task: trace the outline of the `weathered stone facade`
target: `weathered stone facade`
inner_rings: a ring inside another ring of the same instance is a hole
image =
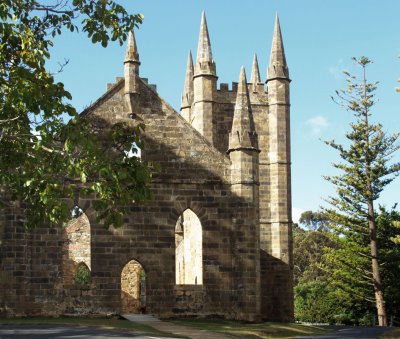
[[[227,84],[217,85],[216,64],[213,59],[206,20],[203,14],[196,63],[189,57],[180,115],[157,94],[155,87],[139,76],[139,55],[133,33],[130,37],[124,64],[125,77],[108,86],[107,92],[82,113],[111,125],[122,120],[135,125],[138,119],[146,125],[141,152],[142,160],[158,163],[162,169],[154,174],[152,184],[153,200],[143,205],[133,204],[122,228],[106,230],[95,222],[90,198],[80,204],[88,219],[89,236],[84,234],[85,227],[77,226],[78,235],[55,228],[39,228],[29,233],[25,232],[18,217],[21,213],[17,205],[2,210],[0,216],[1,258],[0,313],[7,315],[26,315],[75,313],[119,313],[137,307],[137,294],[135,306],[125,304],[121,296],[126,285],[137,285],[137,268],[123,269],[133,259],[146,271],[146,311],[162,317],[215,315],[242,320],[291,320],[293,315],[291,225],[290,122],[289,77],[278,19],[276,21],[266,87],[260,78],[256,56],[249,84],[243,68],[240,73],[239,83],[233,83],[230,90]],[[73,258],[74,264],[85,263],[91,270],[91,283],[77,286],[70,278],[72,270],[65,258]],[[186,270],[179,269],[179,264],[192,267]],[[73,238],[79,243],[70,244]]]

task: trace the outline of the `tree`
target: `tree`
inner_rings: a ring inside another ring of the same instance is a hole
[[[350,323],[354,316],[352,309],[350,306],[349,300],[345,299],[338,289],[334,289],[326,280],[315,280],[298,284],[294,289],[295,293],[295,299],[294,303],[295,313],[295,319],[304,322],[337,324]]]
[[[294,286],[295,301],[294,303],[296,320],[316,323],[341,323],[352,318],[352,315],[346,312],[349,308],[339,291],[331,286],[328,281],[328,274],[323,268],[323,263],[324,249],[327,247],[334,247],[335,245],[330,238],[328,230],[328,221],[322,212],[307,211],[302,213],[299,222],[305,228],[301,228],[295,224],[293,230]]]
[[[341,251],[340,241],[344,237],[339,237],[330,231],[330,224],[323,212],[306,211],[300,216],[299,223],[309,229],[301,228],[295,224],[293,230],[294,243],[293,250],[294,257],[295,309],[295,318],[300,321],[330,323],[341,323],[367,325],[372,325],[374,310],[373,304],[364,300],[371,294],[369,285],[363,291],[354,283],[331,280],[331,274],[333,270],[327,269],[324,254],[330,251]],[[389,211],[380,206],[376,219],[377,223],[377,239],[379,244],[380,264],[384,290],[384,294],[390,296],[386,301],[386,306],[388,314],[396,317],[400,317],[400,287],[398,283],[398,277],[400,273],[400,246],[393,246],[392,239],[400,234],[400,229],[395,226],[400,219],[400,215],[395,206]],[[359,268],[368,269],[370,265],[369,260],[358,261]],[[350,277],[357,277],[356,282],[359,280],[359,276],[353,272]],[[361,299],[355,295],[362,293]],[[320,227],[321,221],[324,227]]]
[[[396,204],[390,211],[383,207],[381,205],[376,219],[377,223],[377,237],[379,245],[379,253],[381,258],[380,263],[381,263],[382,277],[385,295],[389,296],[386,300],[386,304],[388,315],[394,316],[399,319],[400,315],[400,287],[398,282],[400,274],[400,246],[393,245],[393,239],[400,238],[400,228],[396,226],[400,223],[400,212],[396,208]]]
[[[327,225],[329,222],[323,212],[318,211],[316,212],[310,211],[306,211],[301,214],[299,221],[299,223],[305,225],[308,229],[313,230],[317,230],[321,231],[327,229]]]
[[[320,231],[319,228],[314,226],[307,230],[303,229],[296,225],[293,228],[293,234],[294,244],[293,248],[294,268],[294,285],[306,283],[318,280],[326,280],[326,273],[322,269],[324,250],[325,247],[334,247],[335,245],[331,240],[329,234],[325,229],[327,221],[325,218],[323,222],[324,226]],[[299,220],[300,224],[308,226],[310,223],[316,225],[321,221],[319,212],[305,211],[301,216]]]
[[[346,135],[348,147],[332,141],[325,142],[338,151],[343,162],[334,164],[335,168],[339,170],[341,174],[325,177],[328,181],[335,185],[337,196],[328,198],[331,208],[327,208],[323,211],[331,222],[331,227],[335,231],[333,235],[340,248],[336,250],[327,251],[328,268],[332,269],[332,279],[336,281],[338,286],[359,298],[375,303],[380,326],[385,326],[387,322],[384,294],[384,289],[378,255],[377,225],[374,204],[386,186],[391,183],[400,172],[400,163],[391,163],[393,154],[399,149],[398,139],[400,134],[389,135],[384,131],[382,125],[370,122],[371,110],[375,103],[375,93],[377,83],[368,83],[366,77],[366,68],[371,62],[367,57],[361,57],[360,59],[352,58],[363,70],[360,78],[345,72],[347,79],[347,90],[337,91],[337,98],[332,98],[338,103],[353,114],[355,121],[350,124],[350,130]]]
[[[111,225],[118,226],[122,224],[123,207],[132,202],[147,199],[150,195],[148,184],[150,177],[145,164],[135,157],[128,156],[129,152],[136,151],[135,145],[140,145],[141,124],[133,127],[122,123],[100,129],[89,119],[79,116],[75,108],[70,104],[71,96],[62,83],[56,81],[47,64],[55,37],[67,30],[74,32],[82,31],[95,43],[100,43],[105,48],[110,41],[117,41],[121,44],[126,40],[129,32],[143,20],[141,15],[129,15],[123,7],[110,0],[1,0],[0,8],[0,187],[4,193],[2,203],[6,204],[9,199],[20,201],[26,212],[26,226],[31,227],[45,223],[58,223],[71,217],[71,201],[78,205],[79,197],[96,196],[96,201],[93,206],[98,212],[98,217],[107,226]]]

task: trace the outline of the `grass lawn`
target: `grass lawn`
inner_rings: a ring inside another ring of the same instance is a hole
[[[280,338],[290,338],[294,336],[321,334],[328,333],[329,331],[313,326],[308,326],[291,323],[275,323],[267,322],[255,324],[239,322],[239,321],[196,319],[182,319],[170,321],[180,325],[196,327],[214,332],[225,333],[239,338],[246,339]]]
[[[0,318],[0,324],[60,324],[64,325],[87,326],[92,326],[103,329],[112,330],[124,330],[161,336],[166,336],[170,337],[173,336],[169,333],[159,331],[149,326],[132,322],[127,320],[115,318],[106,318],[72,317],[64,317],[55,318],[51,317],[40,317],[18,318]]]
[[[400,338],[400,328],[394,328],[394,329],[387,332],[383,335],[379,337],[382,338],[388,339],[391,338]]]

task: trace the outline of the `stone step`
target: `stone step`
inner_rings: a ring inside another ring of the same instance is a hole
[[[154,316],[150,314],[121,314],[121,317],[133,322],[161,322],[159,319]]]

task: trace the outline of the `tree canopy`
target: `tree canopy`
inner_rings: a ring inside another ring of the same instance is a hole
[[[345,265],[341,266],[332,265],[331,261],[326,259],[326,255],[332,252],[339,251],[338,256],[344,256],[343,260],[345,263],[347,254],[343,255],[342,241],[344,237],[338,236],[332,229],[328,219],[324,219],[324,228],[318,229],[308,228],[307,223],[318,223],[323,212],[306,211],[301,215],[300,224],[303,228],[296,225],[293,230],[294,240],[294,268],[295,316],[296,320],[309,322],[372,325],[374,317],[374,301],[371,297],[371,285],[367,284],[364,290],[360,289],[359,285],[364,286],[362,278]],[[386,307],[388,315],[396,318],[400,317],[400,287],[398,283],[398,277],[400,273],[400,247],[393,245],[392,239],[399,236],[400,229],[394,226],[400,219],[400,215],[395,206],[389,210],[383,207],[378,208],[376,217],[382,280],[386,297]],[[371,271],[369,259],[358,263],[360,269]],[[349,273],[350,279],[345,281],[341,275],[333,276],[341,270]],[[350,256],[358,260],[357,256],[350,252]]]
[[[0,5],[0,186],[4,192],[1,202],[5,205],[10,199],[19,201],[26,212],[25,226],[31,227],[45,223],[58,223],[71,217],[71,200],[79,205],[79,197],[96,197],[96,202],[93,206],[98,212],[98,217],[107,226],[111,225],[118,226],[122,224],[123,207],[134,201],[140,201],[151,196],[148,187],[150,175],[145,164],[135,157],[127,156],[130,151],[136,152],[135,145],[140,145],[139,137],[142,126],[131,127],[122,123],[100,130],[88,119],[81,117],[71,103],[72,96],[48,69],[50,50],[54,43],[54,38],[67,30],[84,34],[94,43],[99,43],[105,48],[111,40],[122,43],[126,40],[129,32],[142,21],[142,15],[129,15],[123,7],[111,0],[2,0]]]

